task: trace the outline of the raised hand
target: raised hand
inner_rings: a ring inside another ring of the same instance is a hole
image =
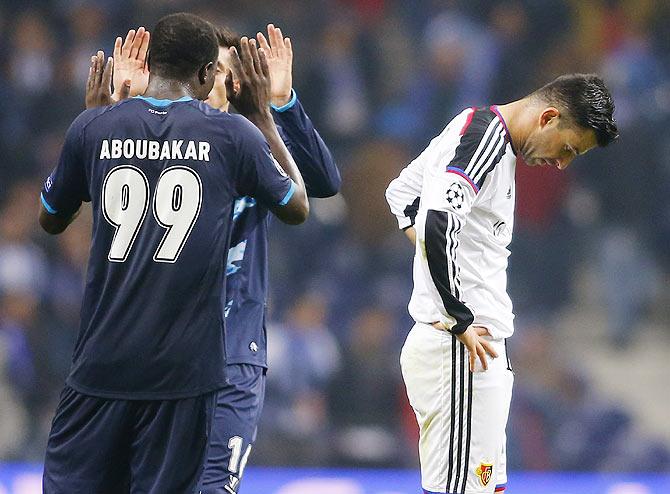
[[[293,55],[291,41],[288,37],[284,38],[280,28],[275,27],[272,23],[267,26],[268,37],[266,38],[262,32],[257,33],[257,39],[260,47],[265,51],[271,78],[271,103],[275,106],[279,107],[284,105],[290,101],[292,86],[292,65]]]
[[[116,37],[114,48],[114,72],[113,76],[114,88],[114,98],[116,102],[123,98],[121,92],[125,81],[131,81],[129,97],[143,94],[147,88],[149,76],[149,71],[146,62],[150,39],[150,33],[143,27],[139,27],[136,32],[134,29],[129,30],[126,37],[123,41],[121,37]]]
[[[229,48],[232,69],[228,71],[225,83],[228,100],[240,113],[257,125],[261,120],[272,120],[269,109],[271,96],[270,87],[270,76],[265,49],[257,48],[255,39],[250,40],[246,37],[242,37],[240,43],[240,55],[234,47]],[[239,88],[234,87],[233,72],[239,82]]]
[[[98,51],[96,55],[92,56],[88,76],[86,89],[85,104],[87,109],[109,105],[115,102],[112,98],[111,91],[112,74],[114,70],[114,59],[110,56],[105,63],[104,51]],[[122,81],[119,90],[120,99],[126,99],[130,90],[130,85],[128,81]]]

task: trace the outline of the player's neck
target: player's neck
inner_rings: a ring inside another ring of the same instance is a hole
[[[532,105],[528,99],[524,98],[504,105],[498,105],[497,108],[504,120],[510,135],[514,149],[519,150],[524,149],[525,143],[532,127],[528,124],[533,120],[532,111]]]
[[[159,99],[164,99],[175,100],[187,96],[196,99],[195,92],[189,83],[187,82],[164,78],[159,76],[155,76],[150,78],[147,88],[143,96]]]

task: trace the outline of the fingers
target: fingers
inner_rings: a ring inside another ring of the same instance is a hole
[[[270,42],[272,49],[273,56],[278,57],[282,56],[284,47],[283,38],[280,28],[275,27],[273,24],[268,24],[268,34],[270,38]]]
[[[101,80],[101,86],[105,92],[111,94],[111,86],[113,70],[114,61],[113,57],[109,57],[104,67]]]
[[[499,355],[490,342],[482,339],[480,339],[480,343],[484,348],[486,352],[487,353],[493,358],[498,358]]]
[[[140,49],[141,45],[142,45],[145,32],[145,27],[139,27],[132,42],[130,49],[130,59],[137,59]]]
[[[95,70],[95,66],[97,62],[97,56],[93,55],[95,56],[91,56],[89,71],[89,74],[87,80],[86,89],[87,87],[87,92],[91,90],[94,86],[96,74]]]
[[[242,63],[236,48],[231,46],[229,49],[230,56],[231,66],[232,71],[236,74],[240,80],[244,78],[245,74],[242,67]],[[227,74],[226,79],[227,81],[228,76]],[[232,73],[231,76],[232,79]]]
[[[474,348],[468,347],[469,367],[470,372],[475,372],[476,360],[477,351],[475,346]]]
[[[481,363],[484,370],[484,371],[488,370],[488,362],[486,356],[486,352],[483,347],[481,343],[478,342],[477,345],[476,352],[477,350],[477,355]],[[474,368],[471,368],[471,371],[474,372]]]
[[[269,64],[267,58],[266,50],[262,49],[261,47],[258,51],[260,62],[260,66],[263,77],[270,78],[270,73]]]
[[[254,73],[253,62],[249,40],[246,36],[241,38],[240,44],[241,66],[245,73],[245,75],[249,76]]]
[[[100,50],[96,53],[95,76],[95,84],[99,86],[102,84],[102,80],[104,67],[104,52]]]
[[[262,69],[255,38],[249,40],[249,45],[252,58],[254,67],[254,72],[257,74],[262,74]]]
[[[292,61],[293,56],[293,52],[292,48],[291,39],[287,37],[287,38],[284,39],[285,44],[285,48],[286,54],[288,59]]]
[[[278,49],[277,30],[273,24],[268,24],[267,29],[269,42],[270,44],[272,57],[278,57]]]
[[[257,38],[260,48],[262,48],[265,52],[266,50],[266,56],[272,56],[272,51],[270,45],[269,45],[266,37],[260,32],[257,33]]]
[[[132,30],[129,30],[125,39],[122,46],[122,52],[121,52],[124,57],[129,57],[135,36],[136,31],[134,29],[130,29]]]
[[[118,59],[121,55],[122,51],[122,39],[121,37],[117,37],[115,41],[114,46],[113,56]]]
[[[277,55],[281,57],[284,53],[284,47],[283,36],[282,32],[280,28],[276,28],[275,33],[276,31],[276,33]]]
[[[145,31],[139,51],[137,59],[145,63],[147,55],[150,42],[150,31]]]

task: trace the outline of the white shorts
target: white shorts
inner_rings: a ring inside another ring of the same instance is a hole
[[[415,412],[420,430],[419,453],[421,467],[422,487],[427,494],[486,494],[505,491],[506,477],[505,431],[511,398],[513,375],[507,358],[504,339],[490,340],[499,356],[496,360],[489,358],[489,369],[484,372],[469,373],[468,351],[452,334],[418,322],[409,333],[402,350],[400,362],[409,400]]]

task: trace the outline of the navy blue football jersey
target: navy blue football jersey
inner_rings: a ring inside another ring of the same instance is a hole
[[[250,364],[267,367],[267,347],[265,329],[265,313],[268,290],[268,229],[272,217],[267,207],[252,197],[244,197],[236,200],[233,215],[234,224],[230,249],[227,259],[226,291],[222,300],[226,317],[226,361],[230,364]],[[274,109],[273,114],[281,136],[301,172],[309,197],[328,197],[337,193],[341,183],[340,174],[332,155],[311,122],[294,92],[291,101],[283,107]]]
[[[243,117],[220,112],[188,97],[173,101],[137,97],[110,106],[85,111],[70,125],[58,165],[43,185],[42,203],[50,213],[69,216],[75,213],[83,201],[91,201],[93,214],[92,240],[81,319],[68,385],[80,392],[96,396],[126,399],[166,399],[196,396],[225,386],[224,319],[221,297],[225,297],[224,275],[236,197],[250,197],[267,208],[288,203],[296,185],[277,165],[261,132]]]

